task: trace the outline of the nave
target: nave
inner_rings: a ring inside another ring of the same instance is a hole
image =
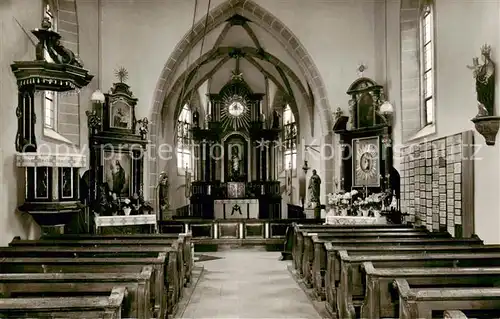
[[[307,297],[294,280],[287,268],[290,262],[279,261],[280,253],[263,251],[256,248],[243,248],[216,252],[200,253],[199,258],[204,259],[215,259],[196,262],[197,266],[202,265],[204,269],[203,274],[198,282],[187,306],[183,312],[178,314],[178,318],[192,319],[199,318],[296,318],[319,319],[320,317]],[[195,261],[199,254],[195,253]]]

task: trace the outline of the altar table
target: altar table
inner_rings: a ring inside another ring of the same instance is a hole
[[[157,230],[157,219],[155,214],[150,214],[146,215],[128,215],[106,216],[96,216],[94,220],[95,222],[95,230],[98,235],[101,227],[117,227],[122,226],[145,225],[152,225],[154,228],[156,234]]]
[[[259,214],[259,204],[258,199],[227,199],[223,200],[214,200],[214,214],[216,219],[257,219]]]

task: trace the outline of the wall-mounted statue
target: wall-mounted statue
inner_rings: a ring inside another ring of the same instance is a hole
[[[493,116],[494,114],[495,81],[495,65],[490,56],[491,48],[488,44],[481,47],[481,55],[483,64],[479,64],[479,57],[473,57],[473,66],[466,66],[473,71],[473,75],[476,81],[476,89],[478,106],[479,112],[477,117],[486,116]]]

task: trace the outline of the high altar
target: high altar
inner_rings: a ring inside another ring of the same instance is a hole
[[[279,139],[280,133],[279,119],[277,113],[270,116],[271,120],[266,122],[262,102],[264,94],[252,92],[239,71],[239,52],[235,49],[236,68],[230,81],[217,93],[209,94],[209,107],[205,123],[200,123],[198,110],[193,113],[193,135],[195,155],[194,181],[192,183],[191,208],[193,217],[212,219],[281,219],[281,204],[280,185],[277,179],[276,165],[277,155],[273,143]]]

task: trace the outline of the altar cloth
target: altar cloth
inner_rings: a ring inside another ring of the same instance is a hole
[[[371,217],[349,216],[330,216],[326,215],[325,224],[330,225],[364,225],[383,224],[387,224],[387,221],[385,217]]]
[[[216,219],[257,219],[259,214],[259,203],[258,199],[227,199],[223,200],[214,200],[214,214]]]

